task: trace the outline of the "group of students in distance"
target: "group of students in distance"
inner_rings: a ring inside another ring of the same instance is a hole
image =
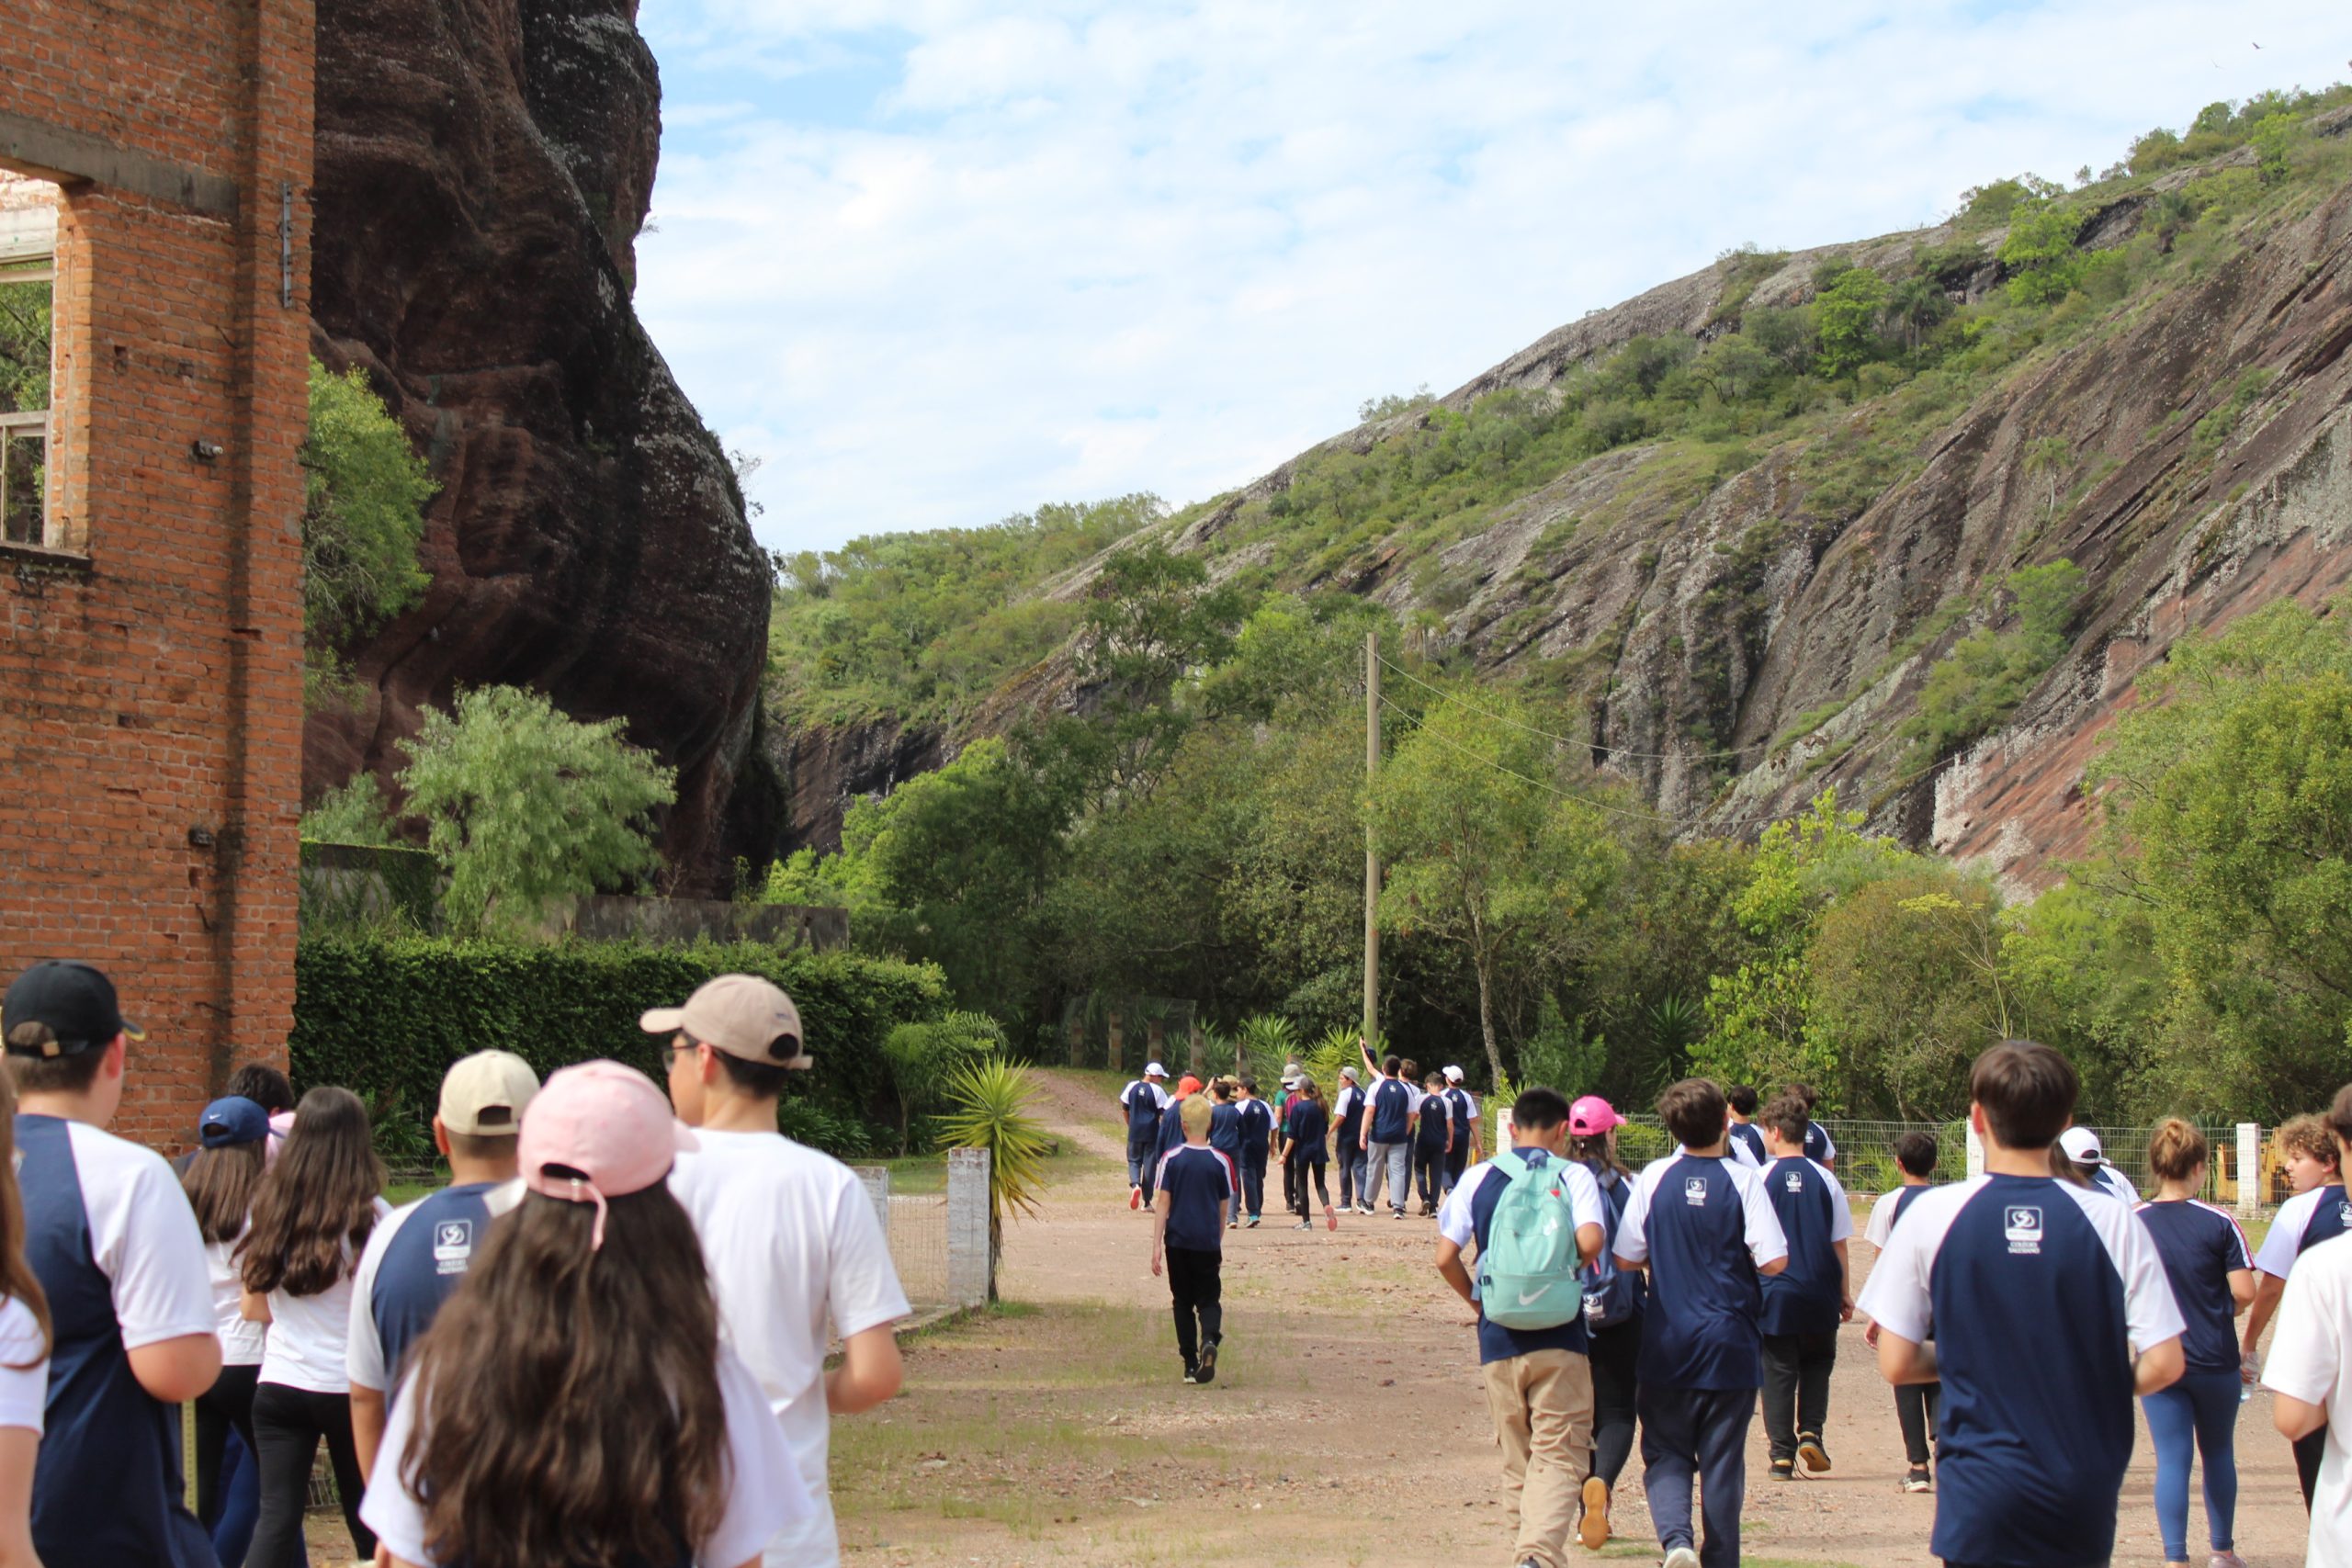
[[[902,1382],[893,1325],[910,1313],[871,1201],[848,1168],[779,1134],[776,1105],[789,1072],[811,1066],[795,1004],[765,979],[722,976],[640,1021],[666,1049],[667,1092],[633,1066],[598,1059],[537,1078],[520,1057],[491,1050],[458,1060],[444,1077],[433,1129],[453,1182],[398,1210],[388,1207],[365,1106],[345,1089],[312,1088],[294,1104],[281,1075],[249,1066],[202,1115],[200,1146],[177,1172],[153,1151],[108,1134],[138,1041],[107,976],[84,964],[47,962],[16,977],[0,1013],[0,1568],[205,1568],[304,1563],[302,1517],[318,1444],[326,1443],[356,1555],[415,1568],[825,1568],[840,1560],[827,1480],[829,1418],[889,1399]],[[178,1404],[197,1407],[198,1514],[185,1506]]]
[[[2352,1207],[2340,1171],[2352,1140],[2352,1084],[2323,1117],[2300,1118],[2279,1133],[2295,1192],[2256,1256],[2231,1215],[2199,1200],[2210,1151],[2195,1126],[2167,1118],[2150,1140],[2157,1192],[2147,1202],[2105,1161],[2095,1134],[2071,1125],[2079,1079],[2063,1055],[2030,1041],[2007,1041],[1973,1064],[1970,1118],[1985,1148],[1984,1175],[1937,1186],[1935,1140],[1911,1132],[1895,1145],[1904,1184],[1874,1203],[1866,1235],[1881,1253],[1858,1302],[1850,1283],[1851,1212],[1802,1085],[1758,1111],[1755,1092],[1693,1078],[1670,1087],[1657,1106],[1677,1151],[1634,1175],[1616,1153],[1621,1116],[1603,1100],[1532,1088],[1509,1108],[1505,1149],[1461,1172],[1438,1210],[1437,1272],[1475,1309],[1483,1382],[1517,1512],[1516,1568],[1562,1568],[1571,1535],[1593,1551],[1609,1541],[1611,1495],[1638,1434],[1649,1510],[1667,1568],[1731,1568],[1738,1562],[1749,1428],[1761,1394],[1772,1475],[1783,1481],[1833,1468],[1823,1437],[1839,1325],[1862,1313],[1881,1372],[1894,1387],[1908,1459],[1905,1490],[1938,1493],[1929,1551],[1957,1568],[2080,1568],[2110,1561],[2139,1395],[2157,1449],[2156,1508],[2166,1563],[2186,1563],[2189,1472],[2201,1457],[2211,1568],[2244,1568],[2233,1549],[2233,1427],[2245,1387],[2258,1379],[2273,1392],[2275,1424],[2293,1442],[2311,1521],[2306,1561],[2315,1568],[2352,1568]],[[1209,1142],[1214,1112],[1194,1095],[1177,1105],[1184,1145],[1157,1159],[1152,1272],[1166,1259],[1187,1382],[1206,1382],[1220,1333],[1215,1277],[1235,1164]],[[2274,1315],[2278,1325],[2267,1367],[2255,1348]]]

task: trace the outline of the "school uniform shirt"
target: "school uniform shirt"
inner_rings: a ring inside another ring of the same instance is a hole
[[[1465,1089],[1456,1086],[1447,1090],[1442,1098],[1447,1101],[1454,1128],[1454,1139],[1457,1146],[1466,1145],[1476,1121],[1478,1109],[1475,1097]]]
[[[2112,1167],[2103,1163],[2087,1170],[2086,1178],[2093,1190],[2115,1198],[2136,1209],[2142,1202],[2141,1196],[2129,1180]]]
[[[2134,1436],[2132,1346],[2143,1350],[2182,1334],[2184,1325],[2154,1241],[2133,1212],[2086,1188],[2052,1178],[1988,1174],[1931,1190],[1911,1206],[1871,1272],[1858,1305],[1885,1331],[1917,1343],[1935,1337],[1941,1382],[1937,1507],[1930,1553],[1949,1561],[2032,1568],[2071,1568],[2109,1561],[2113,1552],[2118,1500]]]
[[[1121,1092],[1118,1101],[1125,1111],[1130,1145],[1156,1140],[1159,1117],[1168,1106],[1170,1098],[1164,1089],[1148,1079],[1131,1081]]]
[[[1229,1101],[1213,1105],[1209,1140],[1211,1146],[1237,1158],[1241,1147],[1240,1109],[1238,1103]]]
[[[729,1568],[754,1558],[783,1531],[813,1517],[816,1506],[795,1467],[795,1457],[782,1427],[771,1413],[760,1382],[732,1348],[721,1343],[715,1366],[724,1408],[728,1447],[726,1503],[713,1533],[692,1545],[695,1563]],[[441,1561],[427,1551],[424,1506],[408,1487],[401,1462],[378,1463],[359,1509],[360,1516],[393,1555],[420,1568],[439,1568]],[[418,1416],[418,1401],[401,1396],[391,1404],[379,1452],[390,1457],[404,1453]]]
[[[1826,1167],[1835,1160],[1836,1147],[1826,1132],[1817,1122],[1808,1122],[1804,1142],[1804,1156]]]
[[[1170,1100],[1161,1115],[1159,1130],[1151,1156],[1155,1165],[1175,1148],[1182,1146],[1186,1141],[1182,1121],[1182,1099]]]
[[[2196,1199],[2139,1204],[2136,1213],[2154,1243],[2184,1322],[2183,1348],[2188,1372],[2237,1371],[2240,1368],[2240,1349],[2235,1327],[2236,1307],[2229,1287],[2228,1273],[2253,1267],[2246,1237],[2235,1219],[2224,1211]]]
[[[271,1316],[257,1381],[322,1393],[348,1393],[347,1344],[352,1311],[356,1256],[346,1241],[343,1248],[346,1269],[327,1289],[313,1295],[295,1296],[282,1288],[271,1291],[266,1298]],[[390,1207],[380,1196],[373,1201],[376,1225],[380,1226],[390,1214]]]
[[[1239,1149],[1244,1156],[1258,1160],[1264,1158],[1270,1146],[1273,1126],[1272,1108],[1264,1100],[1253,1098],[1238,1102],[1236,1107],[1239,1134]]]
[[[1441,1154],[1448,1148],[1452,1121],[1448,1109],[1442,1097],[1424,1094],[1424,1100],[1427,1110],[1417,1124],[1415,1142],[1418,1149],[1424,1154]]]
[[[26,1428],[37,1434],[43,1431],[49,1362],[40,1326],[30,1308],[19,1300],[0,1298],[0,1427]]]
[[[2263,1245],[2255,1256],[2255,1267],[2261,1272],[2287,1280],[2299,1255],[2318,1243],[2352,1231],[2352,1201],[2343,1185],[2330,1185],[2293,1195],[2280,1207]]]
[[[1756,1151],[1751,1151],[1747,1142],[1734,1136],[1727,1136],[1724,1159],[1728,1162],[1759,1173],[1770,1163],[1770,1156],[1761,1153],[1760,1135],[1756,1142]],[[1688,1156],[1690,1152],[1688,1146],[1677,1144],[1675,1153],[1679,1156]],[[1733,1127],[1729,1132],[1736,1132],[1738,1128]]]
[[[1204,1252],[1221,1252],[1227,1204],[1238,1190],[1238,1174],[1233,1158],[1214,1147],[1186,1144],[1162,1157],[1155,1177],[1155,1191],[1166,1196],[1170,1204],[1163,1232],[1166,1247]]]
[[[783,1559],[810,1568],[830,1568],[839,1561],[838,1540],[828,1490],[829,1417],[824,1391],[824,1358],[832,1334],[845,1339],[910,1314],[872,1201],[854,1173],[839,1161],[775,1133],[696,1130],[698,1151],[679,1153],[669,1180],[671,1191],[692,1219],[704,1249],[726,1337],[756,1379],[795,1458],[811,1506],[769,1542]]]
[[[1662,1387],[1720,1391],[1760,1388],[1763,1378],[1758,1318],[1762,1304],[1758,1269],[1788,1255],[1787,1240],[1757,1172],[1725,1159],[1679,1155],[1653,1162],[1641,1172],[1618,1228],[1614,1252],[1624,1262],[1649,1266],[1649,1289],[1637,1374],[1641,1382]]]
[[[1788,1247],[1788,1265],[1781,1273],[1763,1279],[1759,1327],[1765,1335],[1835,1333],[1839,1325],[1844,1299],[1843,1276],[1834,1246],[1851,1237],[1853,1227],[1845,1192],[1831,1171],[1799,1155],[1778,1159],[1761,1174],[1761,1184],[1781,1224]]]
[[[1288,1154],[1298,1162],[1317,1165],[1327,1164],[1329,1156],[1325,1142],[1329,1127],[1328,1114],[1322,1103],[1301,1099],[1290,1112],[1285,1133]]]
[[[1369,1114],[1371,1124],[1367,1141],[1372,1143],[1398,1144],[1406,1142],[1410,1129],[1410,1118],[1415,1108],[1414,1090],[1398,1079],[1385,1078],[1371,1091]]]
[[[1468,1253],[1474,1247],[1481,1257],[1487,1248],[1492,1216],[1510,1181],[1490,1160],[1469,1167],[1441,1205],[1438,1221],[1440,1234]],[[1562,1326],[1541,1330],[1514,1330],[1489,1322],[1481,1307],[1477,1331],[1481,1365],[1549,1348],[1589,1354],[1589,1337],[1581,1312]],[[1576,1229],[1590,1224],[1607,1230],[1608,1214],[1597,1182],[1589,1168],[1578,1162],[1558,1158],[1541,1147],[1521,1147],[1511,1151],[1528,1165],[1555,1174],[1556,1190],[1567,1199]],[[1475,1296],[1480,1273],[1473,1269]]]
[[[1882,1249],[1885,1247],[1894,1226],[1921,1195],[1932,1190],[1932,1186],[1905,1184],[1880,1197],[1874,1201],[1864,1232],[1865,1237],[1871,1245]]]
[[[1341,1087],[1332,1103],[1338,1138],[1343,1145],[1353,1145],[1359,1136],[1365,1099],[1363,1091],[1352,1084]]]
[[[266,1348],[266,1325],[246,1320],[243,1314],[241,1261],[236,1256],[237,1239],[204,1243],[204,1252],[213,1307],[215,1331],[220,1342],[224,1367],[259,1366]]]
[[[349,1383],[381,1392],[397,1388],[406,1357],[461,1280],[486,1241],[491,1222],[516,1207],[524,1194],[522,1182],[457,1184],[401,1206],[373,1229],[354,1279],[346,1338],[346,1371]]]
[[[2262,1382],[2275,1392],[2311,1404],[2324,1404],[2328,1416],[2323,1457],[2310,1510],[2307,1568],[2352,1568],[2352,1243],[2332,1237],[2327,1245],[2313,1248],[2288,1278]]]
[[[1730,1122],[1727,1128],[1729,1153],[1750,1168],[1760,1170],[1771,1163],[1760,1133],[1751,1122]]]

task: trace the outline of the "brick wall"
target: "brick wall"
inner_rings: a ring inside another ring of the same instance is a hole
[[[191,1142],[197,1112],[238,1060],[282,1061],[292,1018],[301,698],[299,445],[306,420],[312,8],[308,0],[16,0],[0,24],[0,169],[58,183],[59,220],[51,549],[0,546],[0,973],[47,956],[84,957],[108,969],[150,1040],[134,1049],[119,1132],[172,1149]],[[282,291],[290,238],[291,299]]]

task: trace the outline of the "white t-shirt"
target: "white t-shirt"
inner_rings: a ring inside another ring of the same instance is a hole
[[[767,1405],[756,1380],[734,1352],[722,1343],[716,1366],[725,1408],[729,1446],[729,1483],[725,1510],[714,1533],[695,1545],[695,1562],[709,1568],[732,1568],[761,1553],[763,1546],[788,1525],[810,1514],[810,1499],[798,1480],[782,1430]],[[385,1461],[377,1464],[359,1515],[394,1555],[421,1568],[436,1568],[436,1560],[425,1551],[424,1509],[405,1484],[403,1461],[419,1402],[405,1396],[409,1386],[404,1381],[401,1397],[392,1402],[380,1450]]]
[[[2352,1214],[2343,1211],[2352,1207],[2344,1186],[2330,1184],[2293,1195],[2280,1208],[2255,1259],[2256,1269],[2280,1279],[2290,1279],[2306,1234],[2320,1217],[2323,1204],[2337,1208],[2329,1218],[2335,1224],[2352,1231]]]
[[[26,1428],[37,1433],[43,1431],[48,1366],[38,1323],[29,1307],[16,1299],[0,1299],[0,1427]]]
[[[2315,1245],[2288,1276],[2263,1383],[2275,1391],[2310,1404],[2325,1404],[2328,1419],[2323,1458],[2312,1498],[2307,1568],[2352,1568],[2352,1244],[2339,1236]]]
[[[348,1270],[322,1292],[297,1297],[279,1288],[266,1296],[271,1315],[258,1381],[321,1393],[346,1393],[351,1387],[345,1360],[354,1281]],[[380,1196],[372,1201],[379,1228],[392,1212]],[[346,1241],[344,1256],[352,1256]]]
[[[68,1122],[69,1145],[80,1182],[94,1263],[110,1281],[114,1310],[126,1350],[191,1335],[218,1333],[202,1234],[182,1185],[167,1163],[153,1151],[83,1122]]]
[[[210,1285],[216,1330],[221,1345],[224,1367],[257,1366],[264,1359],[267,1325],[244,1319],[242,1311],[241,1261],[235,1255],[237,1241],[233,1240],[204,1243],[204,1251]]]
[[[670,1178],[671,1190],[694,1221],[704,1249],[728,1337],[757,1378],[786,1433],[809,1495],[812,1510],[771,1544],[772,1555],[808,1568],[831,1568],[840,1556],[827,1483],[828,1421],[822,1364],[831,1332],[845,1339],[910,1314],[872,1202],[855,1175],[840,1162],[774,1133],[696,1131],[700,1150],[680,1154]]]

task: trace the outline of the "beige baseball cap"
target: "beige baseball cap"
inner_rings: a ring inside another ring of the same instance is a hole
[[[805,1052],[800,1018],[793,1000],[780,988],[760,976],[734,974],[714,977],[698,987],[681,1009],[654,1009],[641,1015],[641,1029],[655,1035],[683,1032],[741,1060],[804,1071],[813,1066],[813,1058]]]
[[[451,1134],[480,1136],[506,1136],[518,1134],[523,1112],[541,1087],[533,1069],[520,1056],[502,1050],[486,1050],[464,1057],[451,1066],[443,1078],[437,1114],[445,1129]]]

